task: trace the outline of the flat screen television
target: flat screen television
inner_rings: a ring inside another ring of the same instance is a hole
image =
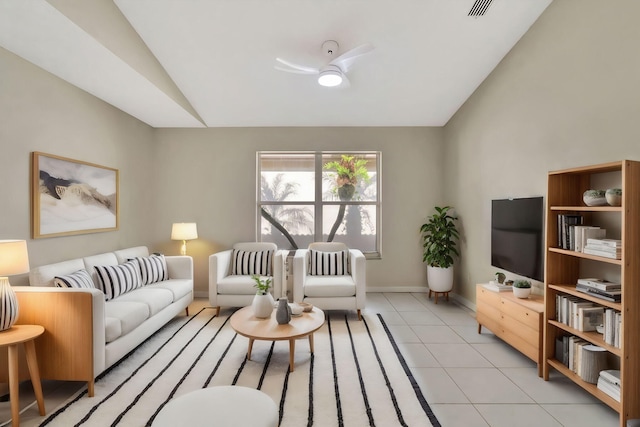
[[[492,266],[538,281],[543,281],[543,220],[544,216],[543,197],[532,197],[530,198],[516,198],[492,200],[491,225],[491,262]]]

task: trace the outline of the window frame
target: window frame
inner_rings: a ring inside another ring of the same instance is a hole
[[[356,205],[375,206],[376,215],[375,224],[376,229],[375,238],[375,251],[365,251],[361,249],[367,259],[382,259],[382,240],[381,236],[382,214],[382,152],[373,150],[365,151],[284,151],[256,151],[256,210],[255,233],[256,241],[262,241],[262,216],[260,212],[263,206],[275,205],[286,206],[311,206],[314,212],[313,227],[313,240],[316,241],[316,236],[323,236],[324,206]],[[293,156],[298,155],[302,156],[314,155],[314,201],[261,201],[261,178],[262,174],[261,161],[263,155]],[[365,201],[361,200],[351,200],[347,201],[335,200],[323,200],[322,176],[323,172],[323,157],[326,155],[339,156],[343,155],[364,156],[375,155],[376,187],[376,200]]]

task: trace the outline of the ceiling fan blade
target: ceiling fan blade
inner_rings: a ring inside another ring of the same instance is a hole
[[[374,46],[368,43],[366,43],[350,50],[344,53],[333,60],[329,63],[332,65],[338,66],[342,71],[346,73],[353,64],[358,57],[369,53],[374,50]]]
[[[343,73],[342,78],[343,78],[342,83],[338,86],[341,88],[346,89],[351,87],[350,82],[346,75],[346,74]]]
[[[300,70],[292,68],[287,68],[276,65],[277,66],[274,66],[275,69],[281,71],[295,74],[299,74],[308,75],[316,74],[318,73]]]
[[[310,67],[297,64],[287,61],[281,58],[276,58],[276,62],[277,61],[286,66],[292,68],[290,69],[298,70],[298,72],[306,74],[318,74],[320,70],[317,68]],[[281,69],[283,71],[287,70]],[[296,71],[292,71],[290,72],[294,72]]]

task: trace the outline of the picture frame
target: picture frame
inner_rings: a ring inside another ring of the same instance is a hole
[[[40,152],[32,152],[31,166],[32,234],[33,239],[112,231],[119,230],[119,171],[116,169],[78,160]]]

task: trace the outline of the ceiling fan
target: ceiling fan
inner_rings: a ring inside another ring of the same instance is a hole
[[[354,48],[336,57],[339,46],[337,42],[329,39],[322,44],[322,50],[325,56],[332,58],[330,62],[321,68],[316,68],[294,63],[278,57],[276,61],[285,66],[276,65],[275,69],[286,72],[299,74],[318,75],[318,83],[323,86],[330,87],[337,87],[335,86],[347,87],[351,86],[347,78],[346,74],[356,60],[361,56],[369,53],[374,49],[373,45],[367,43]]]

